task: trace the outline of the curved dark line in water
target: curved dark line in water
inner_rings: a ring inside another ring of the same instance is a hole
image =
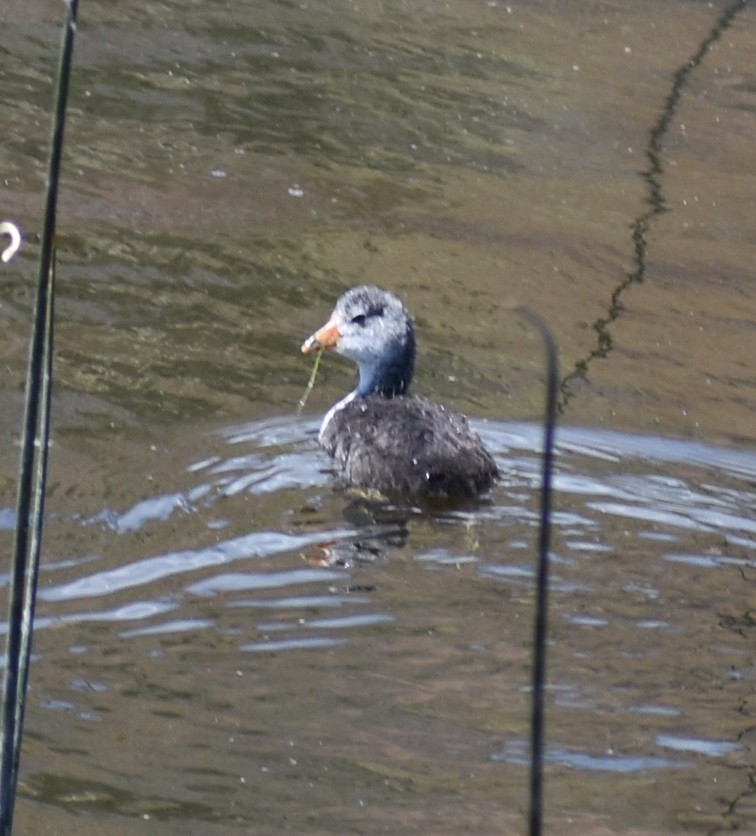
[[[655,218],[666,210],[661,181],[663,170],[661,161],[663,150],[662,144],[672,118],[692,72],[700,65],[710,48],[730,25],[737,14],[747,6],[748,0],[736,0],[724,9],[713,27],[692,56],[674,74],[671,88],[658,119],[651,128],[645,152],[649,165],[639,174],[646,181],[647,191],[646,201],[648,208],[633,221],[631,225],[635,267],[612,292],[606,315],[595,320],[592,326],[597,335],[597,346],[576,362],[572,371],[565,375],[560,384],[559,413],[564,412],[572,396],[570,385],[577,378],[584,378],[592,361],[605,358],[613,348],[610,326],[619,318],[623,309],[621,298],[627,288],[644,280],[646,267],[647,234]]]
[[[728,802],[725,798],[726,809],[722,815],[722,821],[720,826],[707,831],[707,836],[714,836],[718,833],[723,833],[733,829],[732,824],[736,830],[741,821],[741,815],[748,816],[747,810],[741,814],[738,808],[742,802],[745,807],[751,804],[754,796],[756,796],[756,769],[751,765],[748,769],[747,776],[748,786],[738,794],[733,800]],[[745,733],[746,729],[741,735]]]

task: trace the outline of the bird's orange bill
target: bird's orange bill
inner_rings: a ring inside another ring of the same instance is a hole
[[[311,353],[320,349],[334,348],[339,340],[340,334],[337,323],[333,318],[329,322],[311,336],[302,344],[301,349],[302,353]]]

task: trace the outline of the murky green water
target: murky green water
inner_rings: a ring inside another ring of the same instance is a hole
[[[753,256],[754,14],[749,7],[687,3],[454,3],[82,3],[61,200],[56,388],[48,522],[18,811],[20,833],[433,832],[524,832],[533,553],[542,368],[539,343],[506,308],[524,302],[547,319],[561,347],[565,384],[558,475],[548,730],[547,826],[553,833],[664,833],[756,828],[753,788],[754,577]],[[351,369],[329,356],[304,417],[293,416],[309,371],[297,348],[345,287],[370,280],[400,291],[417,317],[420,347],[417,388],[472,415],[499,460],[503,481],[482,506],[436,516],[363,506],[332,490],[314,439],[318,415],[350,385]],[[57,4],[11,0],[0,13],[4,129],[0,152],[0,215],[20,221],[31,238],[22,256],[2,270],[0,534],[10,541],[19,418],[60,10]]]

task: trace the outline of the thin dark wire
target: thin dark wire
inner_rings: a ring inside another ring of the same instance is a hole
[[[57,201],[66,111],[78,6],[78,0],[69,0],[67,17],[63,33],[53,119],[45,209],[42,232],[38,283],[30,350],[22,440],[13,560],[11,568],[10,594],[2,706],[2,740],[0,744],[0,834],[6,836],[11,833],[18,772],[37,583],[42,530],[49,430],[54,274],[54,247]]]
[[[545,346],[547,367],[541,485],[541,492],[534,634],[532,689],[530,800],[529,823],[529,836],[541,836],[543,815],[543,770],[545,729],[544,712],[546,669],[546,647],[548,623],[548,585],[553,464],[559,378],[558,373],[558,350],[550,331],[541,319],[531,311],[521,307],[518,311],[539,333]]]
[[[40,411],[38,429],[39,447],[36,464],[32,505],[32,521],[29,554],[32,558],[29,567],[29,579],[24,585],[23,613],[21,625],[22,629],[22,646],[27,652],[21,668],[23,675],[20,679],[16,704],[17,717],[15,750],[20,752],[23,713],[28,675],[28,664],[31,647],[38,572],[43,529],[45,494],[48,465],[48,447],[50,427],[53,362],[56,251],[53,247],[46,291],[48,302],[45,322],[42,354],[43,358],[40,386]],[[14,767],[18,770],[18,759]]]

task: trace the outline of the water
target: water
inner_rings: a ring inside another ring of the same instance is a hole
[[[59,289],[50,491],[17,820],[20,833],[449,832],[523,832],[527,790],[530,657],[543,366],[538,342],[509,308],[523,303],[546,319],[560,345],[565,401],[557,461],[547,733],[546,832],[661,834],[756,828],[753,800],[754,423],[753,356],[753,11],[744,4],[656,3],[317,3],[99,3],[81,5],[59,217]],[[434,513],[361,501],[334,490],[315,438],[319,418],[352,382],[347,363],[326,357],[304,417],[293,416],[310,370],[297,349],[346,287],[361,282],[383,283],[403,295],[418,321],[418,391],[468,412],[500,463],[502,482],[483,503]],[[0,537],[9,549],[22,389],[61,8],[54,4],[9,0],[0,12],[5,140],[0,146],[0,212],[25,226],[28,246],[2,273],[3,364],[0,370]]]
[[[175,472],[171,491],[146,496],[132,507],[58,519],[48,529],[49,542],[76,544],[69,556],[61,546],[46,565],[41,585],[31,710],[34,746],[28,756],[24,795],[48,807],[97,815],[128,832],[129,817],[151,817],[169,828],[345,831],[357,826],[403,828],[396,816],[417,816],[419,830],[460,828],[468,816],[490,831],[524,805],[540,428],[530,423],[477,423],[503,471],[500,486],[479,506],[436,514],[360,501],[333,490],[326,462],[315,446],[316,421],[292,418],[235,426],[202,436],[201,452]],[[734,787],[749,758],[738,707],[753,687],[746,576],[756,568],[752,506],[756,456],[704,444],[565,427],[558,437],[548,704],[547,795],[550,821],[572,818],[586,827],[608,798],[645,796],[651,775],[664,782],[665,798],[607,818],[639,827],[673,827],[678,811]],[[454,802],[454,819],[447,808],[432,813],[438,796]]]

